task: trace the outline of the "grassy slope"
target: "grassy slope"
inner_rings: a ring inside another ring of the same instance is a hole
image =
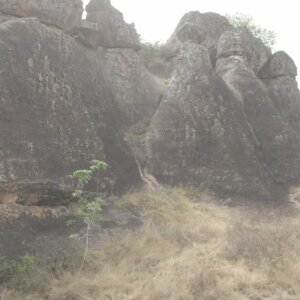
[[[111,245],[95,254],[90,265],[79,278],[67,272],[61,278],[51,280],[42,295],[17,295],[8,291],[3,291],[1,300],[12,299],[88,300],[103,299],[111,300],[132,299],[158,300],[167,299],[179,300],[200,299],[250,299],[254,300],[265,299],[300,299],[300,214],[297,210],[286,207],[230,206],[222,204],[203,192],[190,189],[167,189],[162,191],[137,193],[124,196],[116,205],[119,209],[135,211],[143,215],[145,224],[139,233],[123,232],[122,237],[112,238]]]

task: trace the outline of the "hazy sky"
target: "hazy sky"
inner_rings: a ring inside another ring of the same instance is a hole
[[[237,12],[248,14],[253,16],[257,24],[268,29],[276,32],[277,36],[277,44],[274,50],[285,50],[294,60],[300,68],[300,48],[299,33],[300,27],[299,2],[295,0],[276,1],[256,0],[240,1],[242,0],[201,0],[119,0],[111,0],[113,6],[120,10],[123,14],[127,22],[134,22],[137,30],[144,40],[149,42],[164,41],[169,37],[184,14],[192,10],[197,10],[201,12],[213,11],[222,14],[233,14]],[[88,0],[83,1],[87,4]]]

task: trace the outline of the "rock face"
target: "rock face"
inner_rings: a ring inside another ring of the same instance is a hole
[[[226,193],[234,191],[243,194],[253,195],[254,191],[262,195],[267,193],[265,186],[269,184],[265,178],[266,172],[260,164],[259,159],[256,155],[256,149],[255,140],[251,131],[245,122],[243,112],[237,104],[234,96],[223,80],[217,76],[211,64],[208,48],[192,43],[186,43],[182,48],[175,64],[176,68],[162,99],[160,105],[152,119],[148,134],[148,154],[149,158],[147,168],[159,181],[169,184],[197,184],[204,183],[214,190],[218,190]]]
[[[293,129],[286,118],[277,108],[267,88],[253,72],[255,64],[250,58],[255,58],[255,55],[249,55],[250,44],[244,42],[251,37],[240,31],[232,31],[224,34],[220,39],[218,51],[217,71],[224,79],[230,88],[240,101],[243,111],[245,112],[246,120],[252,128],[258,142],[258,145],[266,165],[273,180],[280,183],[285,183],[291,181],[296,180],[300,173],[300,161],[299,150],[300,144],[299,135]],[[228,36],[235,36],[236,33],[239,38],[235,40],[238,46],[239,51],[230,53],[226,51],[227,42],[229,48],[231,42]],[[262,67],[262,73],[267,73],[268,67],[274,58],[271,57],[269,61]],[[283,92],[284,85],[278,88]]]
[[[241,196],[257,200],[283,198],[287,189],[300,179],[300,95],[296,81],[297,69],[292,59],[284,52],[273,53],[245,29],[232,27],[224,17],[213,13],[190,12],[183,17],[164,49],[172,59],[168,61],[148,61],[145,69],[138,36],[133,26],[125,23],[122,14],[112,7],[109,0],[92,0],[87,7],[87,20],[81,20],[82,10],[81,0],[22,0],[0,0],[0,251],[0,255],[19,255],[33,250],[46,255],[61,252],[61,247],[51,248],[45,237],[60,246],[69,234],[68,230],[61,230],[69,213],[63,206],[70,202],[74,184],[70,175],[75,170],[87,167],[92,159],[106,160],[110,169],[102,174],[101,189],[108,194],[120,193],[141,186],[143,180],[155,187],[161,184],[190,184],[207,187],[223,196]]]
[[[95,42],[100,46],[107,48],[132,48],[138,50],[140,47],[139,38],[136,32],[133,24],[129,24],[125,23],[124,19],[122,14],[112,6],[109,0],[93,0],[86,6],[87,15],[86,19],[90,22],[97,23],[99,26],[99,33],[95,38]]]
[[[138,53],[132,49],[110,49],[105,52],[105,59],[107,67],[107,76],[111,85],[114,95],[116,101],[120,110],[122,111],[124,123],[121,130],[125,131],[129,126],[133,125],[142,120],[146,119],[150,120],[159,102],[164,86],[153,76],[145,68]]]
[[[211,57],[212,39],[206,41],[203,34],[194,34],[195,22],[186,26],[182,20],[175,33],[182,44],[181,49],[174,62],[176,67],[159,106],[150,124],[147,140],[148,160],[146,164],[151,173],[163,182],[170,184],[187,183],[202,184],[224,195],[229,194],[249,195],[270,198],[278,196],[278,186],[281,189],[298,180],[300,173],[300,132],[293,129],[299,128],[299,91],[295,82],[296,68],[292,60],[284,53],[277,53],[271,56],[270,50],[244,28],[232,29],[224,32],[217,40],[216,68]],[[199,14],[194,13],[185,17],[195,16],[196,21],[200,18]],[[180,28],[187,31],[184,36]]]
[[[174,32],[168,41],[166,46],[171,49],[171,56],[175,54],[180,48],[181,44],[187,42],[191,42],[202,45],[208,48],[212,60],[215,61],[216,50],[219,37],[226,31],[231,29],[232,27],[226,18],[218,14],[214,13],[201,13],[197,11],[193,11],[184,15],[180,21]]]
[[[1,55],[0,64],[3,75],[0,79],[1,100],[0,105],[0,116],[1,132],[0,147],[1,151],[0,176],[2,184],[6,187],[9,182],[35,184],[39,182],[49,183],[53,187],[53,183],[64,190],[69,187],[69,175],[76,169],[86,167],[92,159],[101,159],[106,161],[110,166],[107,185],[109,189],[125,189],[139,182],[139,173],[133,157],[128,147],[119,135],[119,128],[123,118],[116,102],[106,75],[106,63],[102,52],[90,52],[61,31],[50,29],[35,20],[27,19],[17,19],[0,24],[0,51]]]
[[[279,51],[270,57],[270,58],[264,65],[261,69],[259,73],[259,77],[263,79],[274,79],[280,77],[285,77],[283,76],[294,78],[297,76],[297,68],[294,62],[285,52],[281,51]]]
[[[252,35],[247,29],[243,28],[240,28],[228,31],[227,31],[221,36],[218,43],[217,54],[218,63],[216,67],[217,70],[220,74],[219,66],[222,65],[222,67],[226,66],[229,70],[232,68],[246,69],[252,71],[256,74],[260,69],[267,61],[271,54],[270,49],[263,45],[259,39],[255,39]]]
[[[50,25],[69,31],[76,27],[79,23],[82,17],[83,9],[81,0],[53,0],[49,1],[41,0],[0,0],[0,11],[5,14],[14,16],[19,17],[35,17],[39,19],[42,23]]]
[[[297,82],[295,78],[297,75],[297,69],[292,59],[284,52],[281,51],[274,54],[263,67],[260,72],[259,76],[263,81],[268,88],[271,97],[277,109],[280,113],[289,123],[297,132],[299,132],[300,126],[300,95]]]
[[[112,7],[109,0],[92,0],[87,7],[87,20],[81,20],[82,9],[81,1],[8,1],[0,0],[0,124],[1,128],[0,151],[0,205],[10,204],[40,206],[55,206],[68,203],[73,185],[70,175],[75,169],[84,168],[94,159],[105,160],[111,167],[103,177],[103,189],[110,193],[120,192],[141,185],[141,174],[151,173],[160,183],[204,185],[222,194],[271,198],[273,194],[297,181],[300,174],[300,96],[295,78],[297,70],[291,58],[283,52],[273,53],[245,29],[232,27],[225,17],[212,13],[190,12],[183,17],[166,45],[171,51],[173,72],[171,76],[155,76],[147,71],[138,52],[140,45],[134,26],[126,23],[121,13]]]

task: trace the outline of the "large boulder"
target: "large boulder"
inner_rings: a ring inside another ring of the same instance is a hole
[[[41,0],[0,0],[0,11],[5,14],[14,16],[19,17],[35,17],[39,19],[42,23],[55,26],[64,30],[69,31],[76,27],[79,23],[82,17],[83,11],[83,7],[82,0],[53,0],[49,1]]]
[[[287,184],[292,182],[298,180],[300,173],[300,142],[299,135],[290,125],[288,121],[277,108],[270,96],[268,89],[264,83],[254,74],[255,58],[255,48],[249,46],[255,44],[255,39],[248,34],[240,30],[235,30],[223,34],[219,41],[218,54],[216,69],[219,75],[223,77],[228,86],[242,105],[246,120],[256,138],[263,162],[267,168],[269,173],[269,177],[278,184]],[[263,68],[266,70],[273,59],[271,58]],[[285,70],[291,67],[282,65],[281,69]],[[263,71],[265,75],[268,71]],[[298,99],[293,100],[298,101]]]
[[[139,37],[135,29],[134,24],[127,24],[124,20],[123,15],[118,10],[111,6],[110,0],[92,0],[86,7],[87,15],[86,19],[90,22],[97,23],[99,26],[99,33],[95,37],[95,43],[99,46],[107,48],[132,48],[136,50],[140,49]]]
[[[123,113],[118,107],[107,74],[104,51],[90,51],[79,44],[71,37],[56,29],[47,27],[34,19],[16,19],[0,24],[0,125],[1,129],[0,148],[0,183],[6,199],[14,199],[15,203],[56,205],[65,200],[65,195],[54,191],[68,191],[73,188],[70,176],[74,170],[87,167],[92,159],[100,159],[106,161],[110,167],[103,179],[104,189],[110,193],[124,190],[140,184],[140,177],[135,160],[120,133],[120,128],[123,123]],[[44,195],[40,190],[44,185]]]
[[[216,13],[201,13],[197,11],[193,11],[184,15],[177,26],[174,32],[166,43],[166,47],[169,48],[170,56],[175,55],[180,48],[182,43],[191,42],[202,45],[208,48],[212,60],[215,61],[216,49],[219,37],[226,31],[232,29],[232,27],[229,22],[226,18]]]
[[[294,62],[290,56],[283,51],[279,51],[272,55],[266,63],[264,64],[259,73],[259,77],[263,79],[272,79],[285,76],[289,77],[294,78],[297,76],[297,68]]]
[[[267,86],[269,90],[270,95],[277,109],[280,113],[290,124],[293,127],[299,132],[300,126],[300,94],[297,82],[295,78],[297,75],[297,68],[293,60],[289,56],[289,55],[282,51],[275,53],[266,63],[261,69],[259,73],[259,76]]]
[[[253,37],[253,36],[247,29],[242,27],[243,28],[237,28],[223,33],[221,37],[218,42],[217,53],[218,64],[217,65],[217,69],[220,69],[219,65],[227,66],[228,70],[233,68],[234,69],[238,68],[241,69],[245,68],[248,70],[252,71],[256,74],[260,69],[267,61],[271,54],[270,49],[263,45],[263,43],[258,39]]]
[[[168,184],[187,184],[204,185],[224,195],[229,194],[241,194],[251,196],[268,196],[268,179],[267,172],[262,164],[256,150],[257,146],[255,138],[246,121],[242,110],[236,99],[222,79],[217,76],[212,66],[207,48],[193,43],[185,43],[175,61],[175,70],[162,98],[159,106],[151,121],[147,138],[147,171],[154,175],[161,182]]]

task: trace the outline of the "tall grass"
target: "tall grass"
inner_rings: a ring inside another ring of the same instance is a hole
[[[29,299],[70,300],[93,300],[97,299],[126,300],[157,300],[168,299],[175,300],[224,299],[237,300],[249,299],[253,300],[266,299],[300,299],[300,213],[283,207],[258,208],[254,206],[244,207],[240,206],[230,207],[223,205],[202,191],[191,193],[183,189],[168,189],[154,192],[143,192],[125,195],[115,204],[119,210],[129,210],[142,215],[145,223],[138,232],[123,231],[122,237],[111,238],[111,244],[98,251],[93,260],[93,267],[85,270],[79,279],[68,272],[58,279],[53,279],[43,294],[31,294]],[[13,299],[11,293],[6,292],[5,299]],[[21,299],[26,299],[24,294]]]

